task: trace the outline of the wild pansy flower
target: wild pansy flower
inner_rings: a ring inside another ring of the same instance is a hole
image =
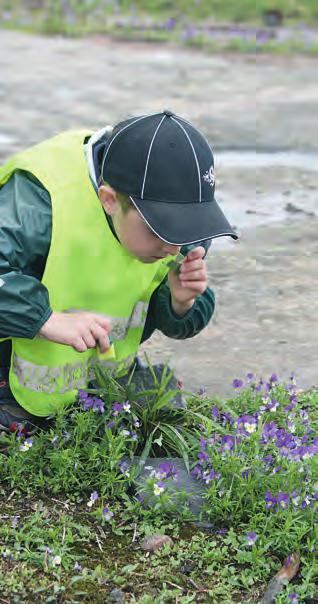
[[[172,462],[168,461],[164,462],[159,465],[159,471],[155,474],[157,474],[158,478],[166,479],[171,478],[175,479],[177,477],[178,473],[175,467]]]
[[[238,389],[242,387],[244,383],[243,380],[242,380],[238,378],[234,378],[232,382],[232,386],[236,389]]]
[[[54,567],[57,566],[61,565],[61,556],[57,555],[55,556],[54,556],[52,560],[52,564]]]
[[[249,372],[249,373],[246,374],[246,377],[249,382],[255,379],[255,378],[254,374]]]
[[[279,491],[277,495],[277,503],[282,509],[286,509],[288,507],[289,503],[289,494],[281,491]]]
[[[115,416],[119,415],[122,412],[123,408],[123,404],[119,403],[120,402],[115,402],[112,407],[113,410],[112,415]]]
[[[270,491],[266,491],[265,495],[266,507],[266,508],[270,509],[274,508],[277,502],[276,498],[274,497]]]
[[[130,409],[131,411],[131,406],[128,400],[123,403],[122,407],[125,412],[129,413],[131,412]]]
[[[27,438],[21,446],[20,444],[20,450],[24,452],[29,450],[33,445],[33,439],[31,438]]]
[[[106,521],[110,521],[114,515],[114,513],[106,506],[105,506],[102,511],[102,515],[103,517]]]
[[[165,486],[163,481],[158,481],[158,482],[154,484],[154,494],[155,496],[159,496],[165,489]]]
[[[309,495],[305,495],[304,499],[301,505],[301,508],[304,509],[307,507],[311,507],[312,503],[311,499],[310,499]]]
[[[79,571],[82,571],[82,567],[76,560],[73,568],[73,570],[81,572]]]
[[[236,423],[237,433],[240,434],[248,436],[257,430],[257,421],[256,417],[251,415],[244,414],[236,420]]]
[[[97,491],[93,491],[90,496],[90,498],[88,502],[87,501],[87,506],[91,508],[97,500],[99,496],[98,495]]]
[[[211,415],[214,420],[217,420],[219,418],[220,414],[220,413],[219,409],[215,406],[214,405],[211,409]]]
[[[292,592],[292,593],[288,595],[289,601],[290,599],[290,604],[297,604],[299,599],[299,596],[294,592]]]
[[[252,531],[251,531],[247,533],[246,538],[247,545],[250,546],[254,545],[258,537],[256,533]]]
[[[94,412],[99,411],[101,412],[99,413],[104,413],[105,409],[104,408],[104,401],[101,399],[97,397],[95,397],[93,398],[92,407]]]
[[[130,475],[130,468],[129,464],[125,461],[124,461],[119,464],[120,472],[126,476],[129,477]]]
[[[203,472],[201,477],[203,481],[207,484],[209,484],[212,480],[216,480],[220,478],[221,476],[221,474],[216,472],[214,469],[208,469]]]
[[[235,437],[230,435],[225,435],[222,437],[221,444],[221,448],[220,446],[221,451],[231,451],[234,449],[235,443]]]
[[[198,463],[201,465],[203,465],[209,461],[209,455],[206,453],[202,451],[201,450],[198,454]]]
[[[14,516],[12,519],[11,523],[11,527],[15,529],[15,527],[16,529],[19,522],[19,518],[21,517],[17,516]]]
[[[277,411],[279,404],[277,400],[273,398],[272,400],[271,398],[267,405],[266,410],[267,411],[272,413]]]
[[[123,429],[120,431],[120,435],[125,436],[130,436],[130,431],[125,429]]]

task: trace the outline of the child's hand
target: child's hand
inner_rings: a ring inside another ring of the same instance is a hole
[[[171,294],[171,301],[174,312],[179,315],[185,314],[193,305],[196,297],[204,292],[207,287],[207,276],[205,262],[202,257],[206,254],[203,246],[199,246],[190,251],[181,265],[179,273],[173,270],[170,271],[168,277]]]
[[[109,349],[110,345],[108,334],[111,332],[111,322],[109,318],[101,314],[92,312],[82,311],[53,313],[40,330],[38,334],[41,337],[56,343],[68,345],[72,347],[78,352],[84,352],[90,348],[94,348],[98,345],[101,352],[104,353]]]

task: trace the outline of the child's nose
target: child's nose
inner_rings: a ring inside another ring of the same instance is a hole
[[[164,246],[164,253],[167,255],[176,255],[180,252],[181,246],[173,245],[174,244],[169,244]]]

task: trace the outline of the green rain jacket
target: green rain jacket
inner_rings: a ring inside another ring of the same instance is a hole
[[[52,219],[51,199],[49,194],[42,184],[29,173],[17,170],[0,190],[0,338],[15,337],[33,339],[43,325],[53,313],[47,290],[41,282],[51,241]],[[213,314],[215,305],[214,294],[210,288],[197,298],[193,307],[182,317],[176,316],[171,308],[170,289],[166,278],[152,294],[141,342],[146,341],[157,328],[168,337],[176,339],[185,339],[195,336],[207,325]],[[8,366],[10,362],[10,341],[0,343],[0,366]],[[203,242],[204,248],[208,249],[210,242]],[[1,289],[2,277],[6,284],[5,288]],[[187,253],[186,245],[181,252]],[[112,229],[111,221],[108,227]]]

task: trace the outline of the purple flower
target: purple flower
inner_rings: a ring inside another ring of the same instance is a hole
[[[213,419],[216,420],[219,418],[220,414],[220,413],[219,409],[215,406],[213,406],[211,410],[211,414]]]
[[[104,413],[105,409],[104,408],[104,402],[102,399],[95,397],[93,399],[93,403],[92,407],[94,412],[99,411],[101,412],[99,413]]]
[[[246,537],[247,545],[250,546],[254,545],[258,537],[256,533],[252,531],[251,531],[247,533]]]
[[[288,597],[290,600],[291,604],[297,604],[299,599],[299,596],[294,592],[292,592],[292,593],[288,595]]]
[[[266,491],[265,495],[266,507],[267,508],[274,508],[277,502],[276,498],[274,497],[270,491]]]
[[[129,464],[125,461],[124,461],[119,464],[120,472],[126,476],[129,477],[130,475],[130,468]]]
[[[221,476],[221,474],[216,472],[214,469],[208,469],[203,472],[201,477],[203,481],[207,484],[209,484],[212,480],[216,480],[220,478]]]
[[[256,417],[251,415],[244,414],[236,420],[237,433],[240,434],[244,434],[242,435],[248,436],[257,430],[257,419]]]
[[[221,450],[223,451],[228,450],[226,451],[230,451],[234,449],[235,442],[235,438],[233,436],[229,435],[226,435],[222,437],[221,446]]]
[[[254,374],[249,372],[250,373],[247,373],[246,377],[248,381],[250,381],[254,380],[255,377]]]
[[[202,465],[203,465],[209,461],[209,455],[206,453],[202,451],[201,450],[198,454],[199,464]]]
[[[232,386],[235,388],[241,388],[243,385],[243,380],[236,378],[232,381]]]
[[[164,462],[159,465],[159,470],[158,477],[165,479],[171,478],[175,479],[177,477],[178,473],[172,462],[168,461]]]
[[[122,412],[123,408],[123,404],[119,403],[120,402],[115,402],[112,407],[113,410],[112,415],[115,416],[119,415]]]
[[[98,491],[93,491],[90,496],[90,498],[88,502],[87,501],[87,506],[91,508],[97,500],[99,496],[97,492]]]
[[[288,493],[284,493],[280,491],[279,490],[277,497],[277,503],[282,509],[286,509],[288,507],[289,501],[289,495]]]
[[[271,384],[275,382],[278,382],[278,376],[274,373],[270,376],[269,381]]]
[[[102,511],[102,515],[103,517],[106,521],[110,521],[114,514],[107,506],[105,506]]]

